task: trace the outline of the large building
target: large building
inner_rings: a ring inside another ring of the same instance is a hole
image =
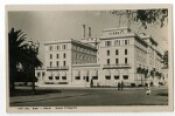
[[[97,39],[95,39],[90,36],[86,39],[85,35],[83,39],[79,41],[74,39],[68,40],[50,42],[44,43],[45,51],[45,58],[44,67],[41,69],[36,69],[36,76],[38,79],[37,86],[44,87],[93,87],[113,87],[122,82],[126,86],[142,86],[146,84],[154,85],[158,86],[162,82],[161,73],[160,74],[162,65],[161,62],[162,58],[161,54],[157,49],[158,44],[153,38],[144,34],[137,34],[133,33],[130,29],[125,27],[115,28],[105,29],[102,34],[102,36]]]

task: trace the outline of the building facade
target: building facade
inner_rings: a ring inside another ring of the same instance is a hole
[[[97,39],[89,38],[83,38],[83,40],[78,41],[73,39],[69,40],[60,41],[52,42],[48,42],[44,44],[45,48],[45,65],[43,69],[36,69],[35,74],[38,79],[37,86],[58,87],[113,87],[117,86],[117,84],[122,82],[126,86],[142,86],[146,84],[156,85],[156,86],[160,83],[161,77],[161,69],[162,65],[161,62],[162,58],[161,54],[157,49],[157,44],[155,40],[151,37],[144,34],[137,34],[133,33],[130,29],[125,27],[115,28],[105,29],[102,34],[102,36]]]

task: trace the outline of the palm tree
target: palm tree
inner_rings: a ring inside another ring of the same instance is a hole
[[[155,72],[156,72],[155,68],[153,68],[150,72],[150,76],[152,76],[153,80],[154,81]],[[151,82],[152,84],[152,86],[154,82]]]
[[[155,75],[159,77],[159,79],[161,79],[161,75],[162,75],[158,70],[157,72],[156,70]]]
[[[141,86],[142,84],[142,78],[141,74],[142,72],[142,68],[140,67],[137,68],[137,73],[140,74],[141,80]]]
[[[36,67],[40,67],[42,66],[42,62],[38,59],[38,56],[37,58],[38,52],[39,46],[38,46],[32,42],[29,43],[31,43],[28,47],[27,51],[26,51],[25,55],[28,56],[23,63],[26,74],[27,77],[28,75],[28,79],[32,82],[32,89],[35,95],[36,92],[35,87],[35,83],[37,80],[35,76],[35,69]]]
[[[15,31],[14,28],[12,28],[8,35],[9,37],[9,58],[10,76],[10,90],[15,90],[15,86],[14,84],[17,78],[17,74],[23,74],[24,77],[28,79],[25,80],[32,82],[32,87],[35,94],[35,83],[36,79],[35,74],[35,69],[36,67],[40,67],[42,66],[42,62],[37,58],[39,46],[37,46],[32,42],[31,41],[29,42],[26,41],[26,34],[25,34],[20,30]],[[20,65],[18,64],[22,65],[22,72],[18,72],[17,69],[17,65]]]
[[[163,56],[162,57],[163,62],[162,60],[162,62],[164,67],[167,68],[168,68],[168,51],[165,51]]]
[[[155,73],[155,68],[153,68],[150,73],[150,74],[154,79]]]
[[[27,47],[27,43],[25,43],[26,35],[27,34],[25,34],[20,30],[15,31],[13,27],[10,32],[8,34],[9,42],[8,40],[9,46],[9,61],[10,77],[9,75],[10,79],[9,78],[10,82],[10,90],[14,90],[15,88],[15,87],[14,83],[17,77],[17,64],[18,66],[21,62],[23,58],[24,49]]]
[[[145,79],[146,79],[149,71],[150,70],[146,69],[144,71]]]

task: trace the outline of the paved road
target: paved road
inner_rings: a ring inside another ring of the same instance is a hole
[[[94,105],[92,106],[107,105],[155,105],[167,105],[168,103],[167,89],[153,89],[151,95],[145,95],[145,90],[143,89],[126,89],[123,91],[117,91],[116,89],[112,88],[110,89],[65,89],[60,93],[58,92],[50,93],[42,95],[28,96],[19,96],[11,97],[10,100],[12,106],[70,106],[68,105],[75,106],[89,106]]]

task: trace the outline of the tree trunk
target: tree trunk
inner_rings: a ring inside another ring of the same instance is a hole
[[[34,94],[36,94],[35,83],[35,81],[32,81],[32,89]]]
[[[35,74],[34,70],[35,72],[34,67],[32,67],[31,70],[32,82],[32,89],[34,94],[36,94],[35,83]]]
[[[15,91],[15,81],[11,81],[10,84],[10,92],[9,90],[11,96],[12,95],[13,95]]]
[[[15,70],[16,69],[11,68],[10,71],[11,69],[9,77],[10,84],[9,82],[10,90],[10,95],[13,95],[15,91],[15,79],[17,75],[15,74],[17,74]]]

